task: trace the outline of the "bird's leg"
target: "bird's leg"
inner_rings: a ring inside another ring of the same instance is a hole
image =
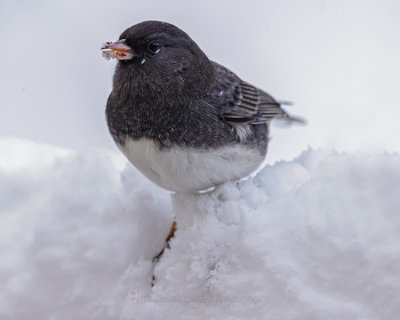
[[[166,246],[152,259],[153,263],[157,263],[160,259],[164,252],[166,248],[170,248],[169,244],[171,237],[172,239],[176,230],[176,221],[174,221],[171,227],[168,235],[166,239]]]
[[[153,267],[159,261],[163,254],[166,248],[170,248],[169,243],[171,239],[173,237],[176,230],[176,221],[174,221],[172,225],[168,235],[166,239],[166,246],[153,258],[152,263],[153,261]],[[156,279],[154,275],[155,274],[153,274],[151,287],[152,286],[153,287],[155,285]]]

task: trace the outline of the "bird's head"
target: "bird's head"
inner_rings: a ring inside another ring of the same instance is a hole
[[[119,60],[116,72],[116,78],[120,72],[122,78],[129,74],[129,79],[138,83],[143,81],[147,88],[150,86],[157,90],[165,89],[172,86],[180,93],[193,84],[197,83],[196,88],[202,88],[201,83],[209,83],[213,75],[213,68],[211,63],[206,56],[193,40],[184,32],[175,26],[168,23],[156,21],[146,21],[135,25],[125,30],[120,36],[118,41],[106,43],[102,48],[103,54],[106,58],[114,58]]]

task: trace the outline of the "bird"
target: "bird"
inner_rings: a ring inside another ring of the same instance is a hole
[[[166,189],[180,193],[197,193],[214,187],[228,181],[240,180],[257,170],[264,161],[267,153],[270,123],[276,118],[290,122],[301,122],[301,118],[292,117],[282,108],[282,104],[267,93],[243,80],[227,68],[210,60],[188,34],[172,24],[159,21],[144,21],[128,28],[121,34],[118,41],[105,43],[101,49],[104,57],[108,59],[113,58],[118,60],[113,77],[112,90],[108,98],[106,108],[106,121],[112,137],[118,147],[131,163],[141,171],[149,180]]]

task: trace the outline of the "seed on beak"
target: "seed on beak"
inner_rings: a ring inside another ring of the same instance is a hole
[[[125,44],[125,39],[124,39],[114,42],[107,42],[101,47],[103,57],[107,59],[108,60],[112,58],[114,58],[120,60],[129,60],[133,58],[134,54],[132,48]]]

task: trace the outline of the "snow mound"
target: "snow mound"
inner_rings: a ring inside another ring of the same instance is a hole
[[[170,194],[151,184],[116,154],[100,150],[90,150],[84,153],[54,151],[52,160],[39,165],[33,160],[31,169],[0,166],[1,261],[0,319],[9,319],[177,319],[397,319],[400,309],[400,172],[400,156],[396,154],[359,155],[310,150],[304,151],[297,159],[265,167],[255,177],[239,182],[226,183],[212,192],[199,195]],[[150,260],[162,247],[175,214],[178,225],[178,229],[163,257],[154,269]],[[13,141],[23,147],[27,141]],[[153,271],[156,283],[151,287]]]

